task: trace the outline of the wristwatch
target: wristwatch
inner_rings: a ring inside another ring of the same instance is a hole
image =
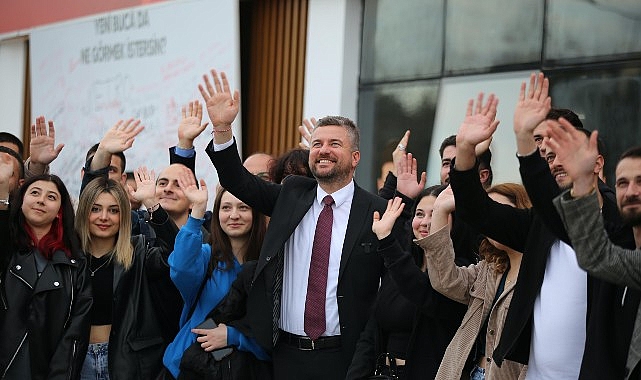
[[[9,206],[10,204],[9,199],[0,199],[0,205],[2,205]]]

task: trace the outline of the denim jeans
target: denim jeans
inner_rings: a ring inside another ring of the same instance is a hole
[[[485,378],[485,369],[480,367],[476,364],[470,374],[470,380],[484,380]]]
[[[87,353],[82,367],[80,380],[109,380],[108,365],[108,342],[100,343],[89,344]]]

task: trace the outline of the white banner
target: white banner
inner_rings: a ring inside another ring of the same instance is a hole
[[[44,115],[47,120],[53,120],[56,127],[56,143],[65,143],[65,148],[52,165],[52,172],[62,177],[72,195],[78,195],[80,184],[80,172],[87,150],[101,139],[105,131],[121,119],[140,118],[145,129],[136,139],[133,147],[125,152],[128,172],[143,164],[157,172],[169,165],[168,148],[177,144],[177,130],[181,117],[181,107],[192,100],[202,100],[196,87],[211,67],[227,72],[232,88],[240,89],[238,5],[237,0],[201,0],[197,1],[174,1],[102,14],[36,29],[30,35],[32,116]],[[210,189],[214,189],[218,177],[203,149],[211,138],[211,124],[195,142],[197,157],[196,173],[199,178],[205,178]],[[240,136],[240,122],[239,117],[234,126],[236,136]],[[204,109],[204,121],[209,119]],[[214,196],[210,193],[210,205]]]

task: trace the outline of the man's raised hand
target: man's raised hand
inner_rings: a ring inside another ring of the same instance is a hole
[[[190,102],[187,106],[183,106],[181,112],[182,118],[178,128],[178,147],[184,149],[189,149],[193,148],[193,141],[206,129],[208,122],[201,124],[203,114],[202,109],[202,105],[198,100]]]
[[[217,71],[212,69],[211,73],[213,81],[212,85],[207,75],[202,76],[206,86],[200,85],[198,87],[200,92],[203,97],[209,116],[214,128],[229,128],[239,112],[240,98],[238,90],[234,91],[233,96],[225,73],[221,71],[219,79]]]

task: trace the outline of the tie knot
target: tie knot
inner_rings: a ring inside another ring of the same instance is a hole
[[[325,206],[331,206],[334,202],[334,200],[331,195],[328,195],[324,197],[322,201]]]

